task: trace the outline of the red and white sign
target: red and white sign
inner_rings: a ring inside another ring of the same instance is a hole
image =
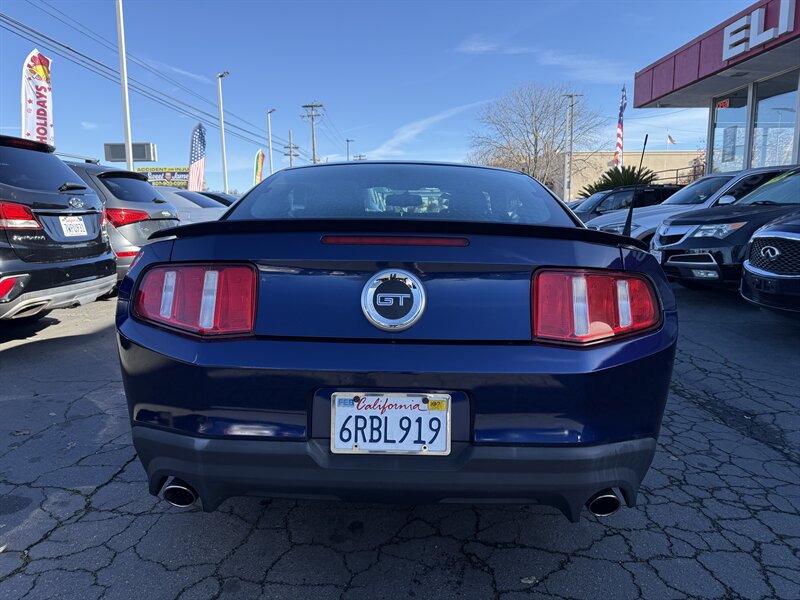
[[[51,60],[35,49],[28,56],[23,64],[21,97],[22,107],[22,128],[21,137],[52,145],[54,145],[54,132],[51,75]]]

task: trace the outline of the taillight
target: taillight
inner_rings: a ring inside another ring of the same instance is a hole
[[[14,276],[9,276],[4,278],[0,278],[0,301],[4,301],[14,287],[18,278]]]
[[[253,267],[242,265],[175,265],[156,266],[146,271],[137,289],[133,306],[134,315],[143,320],[176,328],[204,336],[251,333],[253,329],[255,308],[256,273]]]
[[[109,223],[115,227],[119,227],[125,225],[130,224],[149,219],[149,214],[145,211],[132,209],[112,208],[105,208],[105,216]]]
[[[643,276],[629,273],[558,270],[542,270],[535,275],[533,283],[533,335],[535,339],[553,340],[580,344],[600,341],[649,329],[658,324],[660,320],[659,304],[651,283]]]
[[[0,229],[41,229],[42,227],[29,207],[25,205],[2,201],[0,201]]]

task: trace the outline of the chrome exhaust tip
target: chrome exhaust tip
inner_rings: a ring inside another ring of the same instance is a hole
[[[620,499],[612,489],[608,488],[595,493],[586,503],[586,507],[594,516],[601,517],[605,517],[610,516],[617,512],[621,505]]]
[[[163,496],[164,500],[173,506],[181,508],[186,508],[191,506],[197,501],[197,495],[194,489],[187,483],[175,477],[163,490]]]

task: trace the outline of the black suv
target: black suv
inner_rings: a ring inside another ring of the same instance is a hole
[[[0,319],[39,318],[53,309],[89,303],[112,290],[116,282],[115,263],[103,222],[103,208],[100,199],[55,155],[53,147],[33,141],[0,135]]]
[[[629,208],[634,191],[637,186],[629,185],[598,192],[588,198],[573,210],[584,223],[603,214],[616,210]],[[639,185],[636,194],[635,207],[642,207],[660,204],[684,186],[675,184]]]

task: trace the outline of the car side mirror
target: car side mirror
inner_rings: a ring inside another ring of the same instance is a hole
[[[720,207],[721,206],[729,205],[733,203],[737,200],[734,196],[730,195],[724,195],[718,199],[717,203]]]

